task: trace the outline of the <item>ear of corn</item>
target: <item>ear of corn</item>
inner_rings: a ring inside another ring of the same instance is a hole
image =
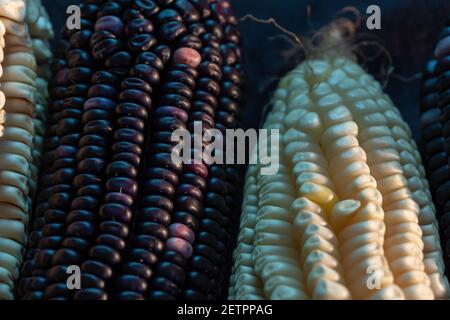
[[[2,107],[1,116],[2,127],[0,137],[0,148],[2,155],[0,174],[0,208],[0,299],[13,299],[13,287],[19,275],[19,271],[26,242],[26,231],[37,183],[40,157],[45,126],[46,100],[46,80],[49,76],[45,66],[51,57],[47,41],[52,37],[51,24],[40,1],[36,0],[26,1],[2,1],[0,10],[1,52],[0,102]]]
[[[206,129],[215,127],[221,130],[237,127],[236,114],[240,106],[242,68],[240,64],[239,34],[228,1],[84,1],[81,5],[81,30],[63,30],[53,68],[55,73],[50,86],[51,102],[40,183],[30,244],[18,291],[22,299],[52,299],[101,300],[114,298],[124,300],[163,299],[211,299],[220,297],[225,270],[226,247],[229,237],[230,213],[239,179],[232,167],[174,163],[170,157],[175,144],[170,135],[177,129],[188,129],[191,134],[196,120]],[[66,284],[68,267],[72,265],[81,267],[81,290],[70,290]]]
[[[433,59],[427,65],[424,74],[422,89],[421,112],[422,146],[425,162],[433,196],[436,203],[440,222],[443,239],[442,238],[447,275],[449,271],[449,263],[448,259],[449,255],[448,232],[448,203],[449,199],[448,190],[448,184],[449,174],[448,165],[449,151],[447,146],[448,142],[448,132],[447,128],[448,118],[448,89],[450,88],[448,77],[450,68],[449,61],[450,52],[449,47],[450,39],[447,27],[442,33],[440,41],[437,45]]]
[[[263,129],[280,129],[280,171],[274,176],[260,176],[258,164],[250,167],[247,173],[238,245],[234,253],[234,267],[229,295],[230,299],[438,299],[449,297],[449,286],[444,272],[435,212],[421,160],[410,130],[389,98],[383,93],[380,85],[360,67],[349,55],[329,54],[306,60],[282,80],[273,98],[273,109],[268,116]],[[260,148],[266,148],[266,143],[261,143]]]

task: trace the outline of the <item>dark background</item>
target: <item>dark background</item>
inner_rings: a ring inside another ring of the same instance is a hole
[[[450,0],[387,0],[381,1],[367,0],[232,0],[237,17],[249,14],[265,19],[273,17],[284,27],[302,37],[307,37],[332,20],[341,9],[348,6],[355,6],[364,14],[368,5],[375,4],[381,6],[382,29],[374,32],[367,30],[364,25],[360,30],[366,37],[368,33],[377,37],[380,44],[384,46],[392,57],[393,74],[388,78],[385,71],[388,66],[387,59],[382,56],[374,63],[368,65],[368,70],[386,85],[386,90],[412,128],[415,138],[418,139],[420,134],[418,118],[419,110],[420,84],[419,74],[432,51],[441,30],[450,12]],[[245,127],[257,127],[261,121],[262,111],[267,102],[278,78],[300,61],[302,56],[300,51],[290,55],[290,59],[283,58],[283,52],[293,47],[283,38],[270,39],[274,36],[281,35],[280,31],[271,26],[247,20],[240,23],[247,75],[245,108],[242,119]],[[66,19],[66,7],[71,4],[77,4],[78,0],[43,0],[53,21],[55,30],[60,30]],[[377,51],[376,47],[363,49],[370,55]],[[412,78],[407,81],[400,78]]]

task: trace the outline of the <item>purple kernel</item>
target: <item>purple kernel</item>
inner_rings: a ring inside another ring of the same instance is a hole
[[[174,237],[167,239],[166,246],[166,250],[169,251],[173,251],[177,252],[187,259],[188,259],[192,256],[193,250],[193,249],[190,243],[183,239],[175,237]]]
[[[95,24],[95,31],[101,31],[105,30],[110,32],[114,34],[119,37],[123,35],[124,29],[124,25],[121,19],[115,16],[104,16],[97,20]]]
[[[190,243],[191,244],[193,243],[195,239],[195,235],[193,231],[187,226],[183,224],[179,223],[174,223],[169,226],[169,228],[170,236],[176,238],[180,238]]]

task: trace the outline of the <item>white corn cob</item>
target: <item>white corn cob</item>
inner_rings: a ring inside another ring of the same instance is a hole
[[[1,42],[2,46],[0,88],[1,92],[0,101],[4,109],[1,117],[4,122],[4,129],[0,137],[0,299],[13,299],[13,285],[18,276],[24,248],[26,244],[26,232],[31,204],[32,192],[35,188],[37,176],[37,168],[33,163],[35,150],[38,146],[34,139],[36,131],[43,135],[42,124],[37,123],[34,118],[38,109],[41,114],[45,111],[44,106],[45,97],[38,94],[36,89],[38,84],[37,67],[33,42],[30,36],[28,23],[36,24],[42,6],[39,0],[0,0],[0,20]],[[45,94],[45,89],[40,91]]]
[[[248,221],[248,199],[258,199],[258,206],[252,208],[255,224],[242,224],[236,253],[230,298],[240,299],[242,290],[260,298],[327,299],[440,299],[449,297],[449,284],[445,277],[435,213],[420,157],[408,127],[391,101],[383,92],[381,86],[357,64],[349,54],[324,54],[305,61],[283,79],[273,99],[273,108],[263,128],[279,128],[282,138],[280,145],[280,172],[274,176],[260,176],[258,166],[250,167],[245,189],[242,221]],[[237,279],[243,264],[252,278],[244,286]],[[265,265],[273,262],[273,268],[266,272],[259,261],[260,257],[275,257]],[[265,236],[259,234],[266,230],[272,233],[265,237],[264,248],[259,250],[258,241]],[[269,210],[263,205],[274,205]],[[248,260],[251,250],[253,259]]]

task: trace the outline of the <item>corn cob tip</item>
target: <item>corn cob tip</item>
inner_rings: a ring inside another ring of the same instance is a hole
[[[308,58],[312,58],[323,57],[331,54],[335,56],[338,55],[342,55],[346,56],[353,55],[351,52],[352,47],[351,45],[354,39],[358,25],[354,22],[347,18],[338,18],[322,28],[312,37],[310,47],[306,54]]]

